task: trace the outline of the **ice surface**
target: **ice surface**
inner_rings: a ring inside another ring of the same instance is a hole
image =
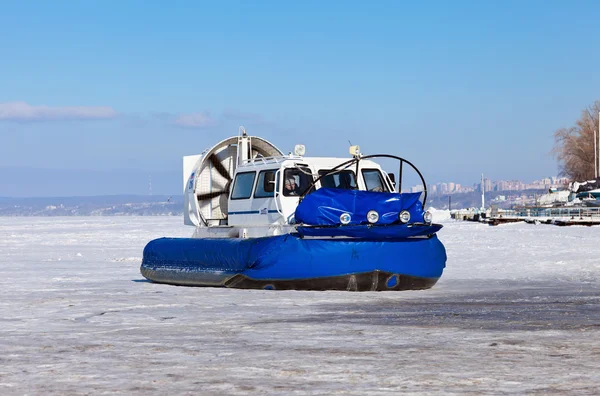
[[[447,246],[448,260],[446,273],[434,288],[426,291],[365,293],[231,290],[227,289],[178,287],[145,282],[138,271],[144,243],[159,236],[190,236],[193,230],[176,217],[103,217],[27,218],[0,218],[0,394],[249,394],[350,394],[359,395],[483,393],[595,394],[600,380],[600,228],[513,224],[495,227],[474,223],[447,221],[439,237]]]

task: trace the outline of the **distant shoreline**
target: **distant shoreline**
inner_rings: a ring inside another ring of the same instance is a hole
[[[109,195],[87,196],[49,197],[0,197],[0,216],[41,216],[45,217],[60,216],[183,216],[183,197],[180,193],[176,195]],[[427,206],[442,210],[447,209],[450,204],[453,209],[481,207],[481,192],[476,192],[428,196]],[[514,199],[525,197],[531,200],[547,191],[541,190],[525,190],[521,191],[491,191],[485,193],[485,202],[487,207],[491,204],[501,208],[509,208],[519,202]]]
[[[44,217],[67,216],[183,216],[183,200],[181,196],[174,197],[166,195],[111,195],[106,196],[60,197],[32,197],[24,198],[0,197],[0,216],[10,217],[23,216],[39,216]]]

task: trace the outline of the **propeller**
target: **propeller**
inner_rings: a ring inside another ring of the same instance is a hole
[[[222,195],[228,195],[230,191],[230,187],[232,179],[228,171],[218,159],[215,154],[214,154],[209,157],[209,161],[212,165],[212,166],[227,182],[222,190],[197,195],[197,199],[200,201],[209,200],[218,197]]]
[[[227,169],[219,160],[215,154],[212,154],[208,159],[212,166],[223,178],[227,180],[225,187],[221,190],[197,195],[197,199],[200,201],[209,200],[220,196],[229,194],[232,181],[232,178]],[[258,156],[262,156],[257,150],[253,150],[252,157],[257,158]]]

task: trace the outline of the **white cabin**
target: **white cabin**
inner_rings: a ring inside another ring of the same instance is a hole
[[[199,155],[184,157],[184,223],[197,227],[193,237],[221,237],[246,238],[279,235],[291,232],[295,229],[294,214],[300,199],[320,176],[313,188],[318,189],[322,187],[394,192],[394,183],[378,164],[369,160],[362,160],[352,166],[331,172],[333,168],[346,162],[350,158],[303,157],[304,146],[296,146],[294,154],[285,155],[273,145],[262,138],[247,136],[242,127],[240,136],[227,139]]]

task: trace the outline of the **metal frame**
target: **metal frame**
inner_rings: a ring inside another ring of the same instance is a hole
[[[402,180],[403,164],[406,163],[412,167],[418,173],[423,185],[423,194],[424,192],[422,203],[424,209],[427,201],[427,186],[423,176],[416,166],[409,161],[401,157],[388,154],[375,154],[363,156],[355,157],[332,168],[330,172],[319,176],[305,192],[305,193],[300,196],[301,201],[307,193],[313,189],[316,183],[320,181],[322,177],[337,173],[351,166],[356,163],[357,171],[360,160],[375,158],[388,158],[395,159],[400,161],[400,172],[398,182],[398,192],[401,193]],[[358,177],[358,172],[356,172],[356,173]]]

